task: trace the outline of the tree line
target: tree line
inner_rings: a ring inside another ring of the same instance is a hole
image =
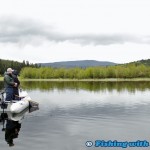
[[[10,60],[6,60],[0,59],[0,76],[4,74],[7,69],[7,68],[11,68],[17,70],[19,73],[23,67],[32,67],[36,68],[39,66],[36,64],[32,64],[28,62],[30,61],[26,61],[24,60],[23,62],[19,62]]]
[[[22,78],[35,79],[59,79],[57,78],[66,79],[92,79],[111,78],[149,78],[150,76],[150,67],[142,64],[138,65],[135,63],[131,63],[133,64],[119,65],[115,66],[99,67],[78,68],[61,68],[43,67],[35,68],[37,67],[26,67],[22,69],[20,75]]]

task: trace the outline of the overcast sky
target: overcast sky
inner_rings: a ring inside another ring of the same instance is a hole
[[[118,63],[122,63],[145,59],[150,59],[150,53],[150,0],[0,0],[0,58],[20,61],[27,60],[33,63],[42,62],[68,61],[71,60],[89,60],[110,61]]]

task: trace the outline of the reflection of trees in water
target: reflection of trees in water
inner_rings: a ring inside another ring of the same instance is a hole
[[[68,81],[70,82],[64,81],[66,82],[61,82],[43,81],[31,81],[27,82],[22,82],[22,87],[25,89],[34,89],[47,90],[51,90],[55,89],[62,90],[69,89],[78,90],[80,89],[92,91],[103,91],[107,90],[110,91],[117,90],[119,92],[126,90],[130,92],[135,92],[136,90],[143,91],[147,89],[150,89],[150,82],[145,81],[137,82],[118,82],[76,82]]]
[[[94,91],[103,91],[107,90],[109,91],[116,90],[119,92],[126,90],[130,92],[135,92],[136,90],[143,91],[147,89],[150,89],[150,82],[146,81],[134,82],[135,81],[117,82],[84,82],[78,81],[80,82],[74,81],[75,82],[69,81],[60,82],[50,81],[27,81],[23,82],[22,80],[21,85],[23,89],[28,89],[28,90],[32,89],[49,90],[57,89],[60,90],[70,89],[77,90],[81,89],[85,90]],[[3,82],[0,82],[0,90],[4,88]]]

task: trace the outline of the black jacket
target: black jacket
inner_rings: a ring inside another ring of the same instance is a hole
[[[19,88],[18,87],[20,84],[20,82],[17,76],[13,74],[12,75],[13,79],[16,84],[17,82],[17,87],[13,87],[15,88]]]

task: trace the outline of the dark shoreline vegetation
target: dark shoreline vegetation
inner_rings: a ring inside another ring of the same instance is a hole
[[[39,67],[37,64],[28,63],[30,62],[28,61],[23,60],[23,62],[21,62],[10,60],[6,60],[0,59],[0,75],[2,75],[3,77],[4,72],[8,69],[6,68],[10,68],[10,67],[18,71],[19,72],[20,72],[22,68],[27,67],[36,67],[34,68]]]
[[[20,75],[21,78],[26,79],[96,79],[115,78],[122,78],[126,79],[135,78],[150,78],[150,66],[146,66],[142,64],[139,65],[135,64],[127,64],[123,65],[112,66],[102,67],[96,67],[78,68],[60,68],[42,67],[37,67],[39,68],[31,67],[25,67],[21,70]]]

